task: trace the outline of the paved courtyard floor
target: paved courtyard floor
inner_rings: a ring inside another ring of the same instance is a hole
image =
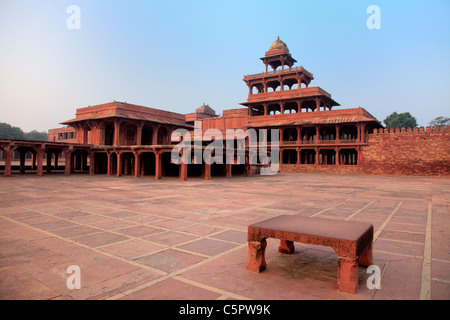
[[[150,177],[112,177],[82,174],[68,176],[52,174],[39,177],[29,174],[0,177],[0,300],[9,299],[242,299],[363,299],[450,299],[450,177],[394,177],[280,173],[274,176],[232,177],[218,177],[208,181],[196,177],[183,182],[175,178],[155,180]],[[336,292],[337,257],[332,248],[295,243],[295,254],[285,255],[277,252],[277,240],[269,239],[266,253],[267,269],[259,274],[246,271],[247,255],[246,233],[248,224],[285,214],[371,222],[374,226],[374,261],[381,273],[381,289],[369,289],[365,283],[371,275],[363,268],[359,268],[360,291],[354,295]],[[73,275],[66,269],[73,265],[79,266],[81,289],[69,289],[66,282]]]

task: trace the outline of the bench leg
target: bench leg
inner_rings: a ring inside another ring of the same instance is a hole
[[[260,272],[264,270],[265,270],[266,266],[265,255],[265,251],[267,244],[266,239],[264,239],[260,241],[252,241],[248,242],[248,259],[247,270],[255,272]]]
[[[338,257],[338,277],[337,281],[338,291],[354,294],[358,291],[358,259],[353,259],[341,257]]]
[[[360,257],[359,260],[359,265],[364,267],[368,267],[373,264],[373,253],[372,244],[370,244],[370,245],[363,253]]]
[[[280,244],[278,248],[278,252],[282,253],[289,254],[293,253],[295,251],[295,247],[294,246],[293,241],[284,240],[280,240]]]

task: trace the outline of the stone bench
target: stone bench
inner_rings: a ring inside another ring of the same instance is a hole
[[[293,253],[295,248],[293,242],[299,242],[309,244],[327,246],[332,247],[338,255],[338,272],[337,283],[338,291],[355,294],[358,289],[358,264],[367,267],[372,264],[372,254],[373,226],[369,223],[337,220],[320,218],[306,217],[287,215],[283,215],[248,226],[248,259],[247,270],[257,272],[261,272],[266,268],[265,251],[267,243],[265,238],[273,238],[280,239],[280,244],[277,250],[282,253]]]

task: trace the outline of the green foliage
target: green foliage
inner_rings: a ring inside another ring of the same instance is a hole
[[[6,123],[0,123],[0,139],[23,140],[46,141],[48,136],[47,132],[39,132],[35,130],[34,130],[30,132],[25,132],[21,129],[17,127],[14,127]]]
[[[441,116],[439,116],[435,118],[430,122],[429,123],[430,127],[439,126],[445,126],[450,125],[450,118]]]
[[[417,122],[415,118],[408,112],[400,113],[394,112],[385,118],[383,122],[388,129],[393,128],[406,128],[410,127],[412,128],[417,126]]]

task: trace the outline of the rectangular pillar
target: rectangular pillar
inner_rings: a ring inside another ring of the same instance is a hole
[[[70,151],[65,151],[65,170],[64,174],[66,175],[70,175],[71,173],[71,166],[72,168],[71,159],[72,158],[71,156],[72,152]]]
[[[12,151],[10,150],[4,150],[5,156],[5,167],[4,176],[11,176],[11,169],[12,155]]]
[[[52,153],[47,152],[47,159],[46,172],[49,173],[51,172],[51,165]]]
[[[134,165],[135,166],[134,171],[134,177],[137,178],[139,177],[140,173],[140,154],[137,152],[135,152],[133,153],[135,158]]]
[[[43,157],[44,151],[42,150],[38,150],[37,153],[37,170],[36,175],[38,176],[42,176],[43,174]]]
[[[162,154],[160,153],[155,153],[155,179],[161,179],[162,175]]]
[[[26,155],[25,151],[21,150],[20,152],[19,150],[20,162],[20,170],[19,170],[21,174],[25,173],[25,153]]]
[[[226,170],[226,176],[227,178],[231,178],[232,176],[232,164],[227,164],[229,163],[225,164]]]
[[[187,169],[188,171],[187,163],[184,161],[182,161],[180,165],[180,180],[182,181],[186,181],[187,179]]]
[[[121,153],[117,152],[117,165],[116,176],[121,176],[122,174],[122,157]]]
[[[90,152],[89,155],[90,160],[89,173],[91,175],[95,174],[95,154],[94,152]],[[83,158],[85,157],[83,154]],[[87,157],[86,158],[87,160]],[[84,164],[84,161],[83,162]]]
[[[211,165],[207,163],[202,164],[204,165],[204,179],[210,180],[211,178]]]

